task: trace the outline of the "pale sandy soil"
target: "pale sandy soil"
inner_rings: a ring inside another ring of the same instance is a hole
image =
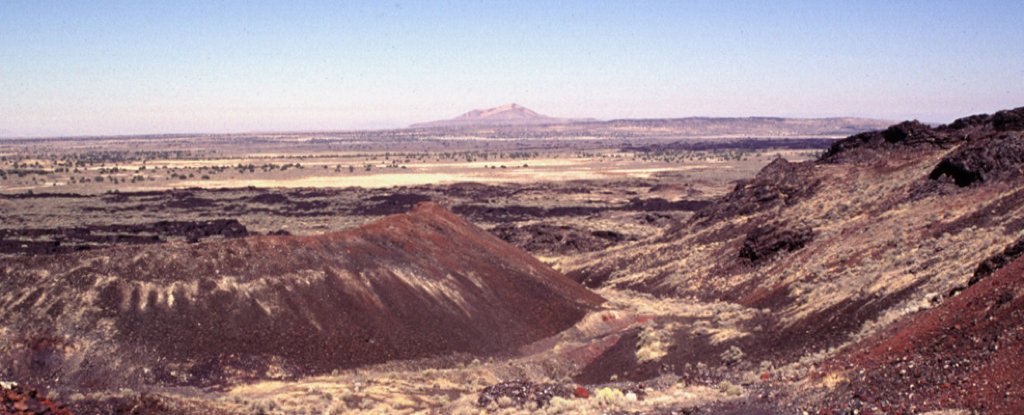
[[[720,172],[736,169],[752,173],[778,153],[795,161],[811,157],[811,152],[777,152],[771,151],[743,160],[704,159],[667,161],[634,159],[630,153],[612,153],[581,158],[572,154],[555,154],[537,158],[464,161],[408,160],[386,161],[383,154],[337,157],[256,159],[251,157],[190,160],[148,160],[144,162],[83,166],[73,173],[49,170],[49,174],[23,177],[11,176],[0,182],[0,192],[44,191],[49,192],[86,192],[159,190],[190,187],[209,188],[255,187],[268,188],[328,187],[332,188],[351,187],[377,188],[474,182],[491,184],[636,178],[645,179],[657,174]],[[254,165],[254,172],[239,173],[237,165]],[[277,165],[278,169],[263,171],[262,166],[268,164]],[[280,166],[300,164],[301,168],[292,167],[282,172]],[[104,178],[104,182],[95,182],[97,175]],[[108,172],[113,166],[119,170],[114,173]],[[366,165],[373,165],[370,171],[365,170]],[[118,183],[111,182],[110,177],[117,179]],[[133,178],[142,178],[138,181],[129,181]]]

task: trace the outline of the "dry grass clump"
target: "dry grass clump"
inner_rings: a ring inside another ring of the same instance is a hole
[[[639,339],[636,352],[637,360],[641,363],[659,360],[668,354],[669,348],[673,345],[672,336],[678,328],[677,324],[671,323],[662,327],[656,326],[652,321],[645,324],[639,335]]]
[[[741,348],[736,345],[731,346],[720,354],[720,357],[723,362],[727,364],[734,364],[739,362],[743,359],[745,355]]]

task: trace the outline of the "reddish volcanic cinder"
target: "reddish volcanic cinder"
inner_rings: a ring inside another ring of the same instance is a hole
[[[13,257],[0,272],[0,280],[9,292],[25,292],[36,307],[28,308],[23,301],[1,303],[0,322],[24,336],[21,342],[3,345],[14,352],[3,355],[5,365],[22,379],[50,383],[78,381],[88,384],[219,384],[237,379],[260,378],[275,370],[299,376],[397,359],[420,358],[458,352],[485,355],[512,352],[523,345],[566,329],[604,300],[538,260],[433,203],[421,203],[409,213],[390,216],[360,228],[315,236],[261,236],[194,244],[126,246],[47,257]],[[103,376],[100,353],[121,355],[127,366]],[[85,295],[65,289],[70,286],[81,287]],[[76,333],[62,331],[75,326]]]

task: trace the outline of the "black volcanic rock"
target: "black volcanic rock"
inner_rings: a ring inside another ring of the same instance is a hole
[[[957,186],[964,187],[980,183],[1019,177],[1024,166],[1024,134],[1017,132],[1003,132],[964,144],[944,158],[940,162],[929,175],[929,179],[936,180],[948,178],[955,182]]]
[[[363,215],[388,215],[400,213],[407,211],[419,203],[430,201],[430,197],[428,196],[415,193],[393,193],[388,195],[374,196],[368,198],[365,204],[361,204],[355,209],[353,213]]]
[[[917,144],[918,143],[929,143],[937,141],[937,135],[930,127],[915,120],[916,121],[906,121],[888,128],[882,132],[882,137],[889,143]]]
[[[991,124],[992,120],[992,115],[988,114],[978,114],[960,118],[949,124],[939,128],[939,130],[961,130],[971,128],[984,127]]]
[[[923,147],[936,148],[952,148],[963,143],[969,143],[990,138],[1000,132],[1024,131],[1024,107],[1015,109],[1000,111],[994,114],[979,114],[961,118],[947,125],[932,128],[917,121],[907,121],[891,126],[885,130],[861,133],[836,142],[822,155],[820,161],[826,163],[853,162],[864,162],[878,159],[893,151],[912,150]]]
[[[996,112],[992,117],[992,123],[994,128],[998,131],[1020,131],[1024,130],[1024,107]]]
[[[782,224],[772,224],[756,228],[748,232],[738,256],[756,263],[770,258],[779,253],[795,251],[802,248],[813,239],[814,233],[810,227],[804,226],[789,226]]]
[[[999,111],[993,114],[978,114],[965,117],[958,119],[947,125],[939,126],[936,130],[942,132],[956,132],[962,135],[965,133],[990,133],[994,131],[1019,131],[1024,130],[1024,107],[1019,108]]]
[[[663,198],[658,197],[645,199],[637,198],[631,198],[628,204],[623,209],[634,211],[653,212],[676,211],[697,211],[711,204],[711,202],[700,200],[687,200],[669,201]]]
[[[899,149],[910,149],[922,146],[938,147],[947,148],[962,140],[959,134],[945,134],[917,121],[906,121],[890,127],[882,131],[866,132],[852,136],[834,143],[821,157],[821,162],[856,162],[872,160],[887,152]]]
[[[789,206],[813,194],[816,190],[819,183],[816,179],[811,179],[812,162],[792,163],[782,158],[778,158],[766,166],[751,180],[738,182],[732,191],[720,201],[710,205],[699,211],[695,217],[698,220],[716,220],[756,213],[781,206]]]
[[[42,255],[74,252],[122,244],[151,244],[164,242],[170,238],[182,238],[192,243],[212,237],[234,238],[248,236],[250,233],[247,228],[235,219],[215,219],[198,221],[160,221],[148,223],[115,224],[87,226],[71,228],[48,228],[0,229],[0,254],[12,254]]]
[[[1023,255],[1024,255],[1024,238],[1020,238],[1000,253],[988,258],[978,265],[973,275],[969,281],[968,286],[974,285],[981,280],[991,275]]]
[[[515,223],[504,223],[492,228],[491,232],[503,240],[513,245],[534,253],[557,254],[588,252],[604,249],[629,239],[626,235],[614,231],[602,230],[589,232],[585,230],[566,225],[559,226],[546,224],[539,224],[519,225]]]

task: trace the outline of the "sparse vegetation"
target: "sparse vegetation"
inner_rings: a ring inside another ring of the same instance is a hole
[[[996,255],[1011,255],[992,263],[1011,268],[1022,236],[1020,177],[996,162],[983,179],[964,184],[948,178],[988,153],[933,145],[915,147],[889,137],[847,140],[810,163],[819,150],[700,145],[630,132],[627,139],[590,138],[444,139],[407,132],[323,134],[311,139],[286,135],[239,137],[231,146],[212,138],[167,138],[158,144],[196,142],[188,152],[150,152],[156,140],[129,150],[99,138],[61,146],[0,143],[0,199],[6,208],[0,234],[0,255],[9,259],[2,275],[17,292],[0,301],[7,317],[26,310],[56,321],[77,299],[31,286],[64,287],[52,278],[95,278],[86,287],[114,287],[87,295],[91,305],[107,299],[120,317],[139,314],[150,328],[169,310],[201,308],[200,295],[216,296],[230,315],[234,293],[246,291],[247,317],[268,320],[288,316],[297,333],[327,333],[346,313],[309,317],[335,304],[404,304],[420,314],[445,310],[447,317],[430,321],[463,322],[502,305],[486,285],[459,291],[442,281],[477,280],[481,272],[447,272],[425,281],[420,274],[455,264],[488,264],[520,251],[470,261],[438,260],[452,232],[419,247],[369,238],[364,243],[413,255],[433,255],[423,266],[395,266],[402,282],[414,281],[411,299],[397,301],[376,290],[384,274],[360,274],[322,258],[354,258],[354,247],[339,248],[320,258],[322,246],[349,238],[309,236],[366,223],[426,201],[438,202],[491,233],[463,253],[510,242],[596,290],[606,301],[572,317],[564,326],[502,355],[445,354],[377,364],[406,351],[367,333],[353,358],[383,353],[360,368],[320,367],[303,373],[300,364],[275,355],[268,363],[234,350],[232,359],[211,358],[209,372],[190,361],[132,370],[130,354],[105,379],[195,383],[199,372],[230,387],[185,397],[166,391],[165,402],[199,401],[242,413],[434,412],[439,413],[585,413],[705,410],[737,402],[796,412],[806,409],[795,398],[869,405],[849,397],[879,396],[869,380],[897,386],[912,376],[924,395],[945,372],[974,377],[959,365],[991,368],[979,355],[1000,357],[1014,337],[988,327],[1008,320],[973,319],[924,344],[941,352],[973,350],[940,370],[911,350],[879,366],[856,353],[876,341],[900,349],[887,333],[940,313],[946,319],[962,317],[946,311],[962,294],[984,299],[968,303],[984,316],[997,316],[1003,304],[1017,304],[1013,289],[981,297],[978,287],[1009,280],[1003,273],[972,279],[979,265]],[[209,287],[157,279],[114,285],[119,264],[147,264],[166,257],[164,276],[181,271],[214,281]],[[555,388],[547,401],[524,399],[510,392],[480,403],[483,390],[512,381]],[[504,327],[459,332],[486,340],[519,329],[530,306]],[[55,341],[28,342],[9,331],[23,318],[0,327],[0,351]],[[262,262],[261,254],[317,263],[301,272]],[[196,271],[205,250],[223,248],[224,265]],[[931,127],[908,124],[878,134],[912,133],[935,140]],[[105,343],[92,336],[88,347],[77,346],[78,333],[63,350],[76,354]],[[258,255],[238,255],[260,240],[275,244]],[[956,160],[935,179],[929,173],[954,151]],[[251,234],[275,234],[233,245],[224,241]],[[332,303],[296,298],[331,291]],[[253,270],[274,275],[273,282],[237,273]],[[929,402],[901,393],[901,406]],[[99,397],[67,394],[75,402],[97,402]],[[266,343],[283,332],[277,327],[259,338]],[[287,293],[286,301],[254,293]],[[389,264],[392,255],[364,262]],[[321,283],[332,278],[344,281],[337,286]],[[122,393],[117,399],[144,399]]]

